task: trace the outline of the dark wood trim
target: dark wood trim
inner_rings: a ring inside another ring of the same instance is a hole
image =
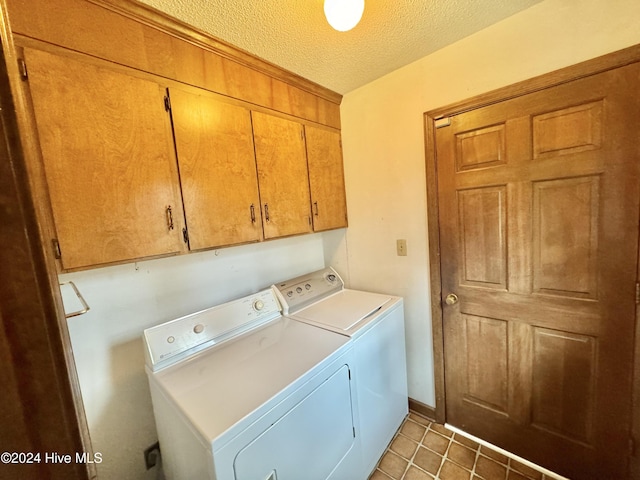
[[[629,479],[635,479],[640,478],[640,449],[638,443],[640,440],[640,305],[636,304],[636,325],[634,343],[634,363],[632,400],[631,441],[631,455],[629,467]],[[640,241],[638,247],[638,261],[636,282],[640,284]],[[640,235],[640,217],[638,222],[639,228],[639,237]]]
[[[409,397],[409,409],[427,418],[432,421],[437,421],[436,416],[436,409],[425,404],[419,401]]]
[[[462,113],[538,91],[617,68],[640,61],[640,44],[589,60],[545,74],[470,98],[462,101],[429,111],[425,114],[435,119],[441,117]]]
[[[434,419],[441,423],[445,423],[446,418],[445,405],[444,349],[444,340],[442,318],[440,252],[437,176],[436,165],[434,118],[428,113],[424,114],[426,171],[427,175],[427,214],[430,272],[430,296],[432,325],[435,394],[436,402]]]
[[[12,18],[12,29],[17,45],[26,46],[24,39],[38,40],[152,74],[159,78],[174,80],[284,113],[339,129],[341,95],[243,51],[147,6],[131,0],[58,0],[56,8],[50,9],[47,0],[7,0]],[[46,16],[38,14],[40,10],[49,12]]]
[[[435,142],[435,119],[455,115],[542,90],[634,63],[640,62],[640,44],[631,47],[567,67],[452,104],[429,111],[424,114],[427,203],[427,218],[429,234],[429,249],[432,326],[434,357],[434,366],[436,406],[436,421],[445,423],[446,419],[446,395],[445,386],[443,320],[441,298],[442,283],[441,278],[438,193],[437,188],[437,168]],[[640,439],[640,357],[636,353],[633,376],[634,404],[632,434],[636,439]],[[631,461],[632,470],[640,474],[640,459],[634,454]],[[636,352],[640,352],[640,331],[636,336]],[[640,313],[637,313],[637,323],[640,322]],[[640,282],[640,265],[637,276]]]
[[[92,3],[149,26],[186,41],[200,48],[210,51],[248,67],[283,81],[339,105],[342,99],[341,95],[261,58],[255,56],[245,51],[192,26],[178,20],[154,8],[144,4],[127,0],[87,0]]]
[[[41,238],[25,162],[15,105],[16,84],[20,82],[13,41],[8,23],[6,4],[3,0],[0,4],[0,38],[2,42],[2,60],[0,64],[0,89],[2,142],[0,142],[0,210],[3,220],[3,227],[0,231],[0,262],[3,266],[3,280],[0,284],[0,324],[3,339],[0,343],[0,374],[6,395],[0,403],[0,429],[3,433],[3,451],[40,453],[53,452],[72,455],[74,461],[67,465],[48,463],[42,458],[40,463],[28,465],[3,465],[10,478],[39,479],[89,479],[89,473],[86,466],[75,462],[75,454],[92,450],[85,448],[69,366],[69,361],[63,339],[67,333],[58,320],[64,318],[55,268],[48,257]]]

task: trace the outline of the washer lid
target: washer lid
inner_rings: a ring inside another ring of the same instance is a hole
[[[309,379],[330,361],[343,353],[350,346],[348,337],[286,318],[279,319],[230,341],[207,349],[181,362],[156,372],[149,372],[150,381],[156,384],[187,418],[207,443],[221,446],[246,425],[242,420],[251,421],[283,399],[281,393],[290,391]]]
[[[300,319],[309,321],[317,325],[325,325],[333,329],[346,332],[381,309],[386,304],[392,300],[392,297],[366,292],[351,290],[343,290],[335,294],[295,313],[295,317]]]

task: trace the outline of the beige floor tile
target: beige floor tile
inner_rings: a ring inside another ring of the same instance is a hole
[[[383,456],[379,464],[378,469],[385,473],[395,480],[401,480],[402,476],[404,473],[409,462],[392,452],[387,451]]]
[[[508,473],[507,480],[530,480],[529,478],[515,471],[511,470]]]
[[[415,455],[413,459],[413,463],[430,473],[437,474],[439,468],[442,462],[442,457],[439,455],[423,447],[420,447]]]
[[[475,450],[479,449],[480,445],[476,442],[472,440],[471,440],[464,436],[457,433],[454,436],[454,440],[474,450]]]
[[[476,460],[476,452],[468,448],[457,443],[453,442],[449,448],[449,450],[447,454],[447,458],[456,463],[464,467],[471,471]]]
[[[445,427],[444,425],[433,422],[430,427],[430,429],[434,430],[439,433],[443,435],[448,437],[452,437],[453,436],[453,432]]]
[[[533,480],[542,480],[542,473],[515,460],[510,459],[510,467],[520,473],[529,478]]]
[[[471,473],[467,471],[458,465],[457,465],[447,460],[444,463],[438,476],[439,479],[444,480],[469,480]]]
[[[409,438],[399,434],[392,442],[389,448],[396,453],[402,457],[408,460],[412,458],[418,447],[418,443],[414,441]]]
[[[503,465],[493,460],[483,456],[479,456],[476,463],[475,468],[475,473],[482,477],[486,480],[505,480],[506,476],[506,467]]]
[[[427,429],[424,425],[421,425],[409,419],[406,419],[400,430],[400,433],[418,442],[422,440]]]
[[[369,480],[549,480],[553,480],[538,471],[512,459],[494,450],[469,439],[411,411],[399,429]]]
[[[414,421],[418,423],[423,425],[428,426],[432,423],[430,420],[422,416],[412,412],[409,414],[409,418]]]
[[[494,450],[483,445],[480,449],[480,453],[496,461],[505,465],[507,465],[508,461],[508,457]]]
[[[433,480],[435,477],[419,469],[414,466],[410,466],[403,479],[404,480]]]
[[[369,480],[390,480],[390,477],[379,470],[376,469],[373,473],[369,478]]]
[[[428,431],[423,439],[422,444],[428,448],[442,455],[446,452],[450,441],[449,439],[433,431]]]

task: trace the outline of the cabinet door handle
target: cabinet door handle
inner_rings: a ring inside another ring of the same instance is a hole
[[[318,206],[318,202],[316,202],[318,201],[314,202],[314,215],[317,217],[319,215]]]
[[[167,219],[168,230],[172,230],[174,229],[174,225],[172,211],[172,207],[167,205],[166,209],[166,213]]]
[[[268,204],[266,203],[264,204],[265,210],[265,218],[266,222],[269,222],[270,220]]]
[[[251,204],[250,207],[250,214],[251,222],[255,224],[256,220],[255,213],[255,209],[254,204]]]

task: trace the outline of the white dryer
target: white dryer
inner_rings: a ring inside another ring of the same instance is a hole
[[[360,445],[364,471],[368,474],[372,471],[408,412],[408,402],[403,304],[401,297],[344,289],[344,282],[332,267],[321,270],[273,285],[283,306],[283,312],[292,319],[349,337],[354,352],[353,377],[355,382],[359,422]]]
[[[352,396],[351,374],[353,353],[347,337],[283,317],[273,289],[264,291],[144,330],[147,369],[165,474],[169,480],[327,480],[353,480],[362,478],[362,462],[355,427],[357,420],[356,398]]]

